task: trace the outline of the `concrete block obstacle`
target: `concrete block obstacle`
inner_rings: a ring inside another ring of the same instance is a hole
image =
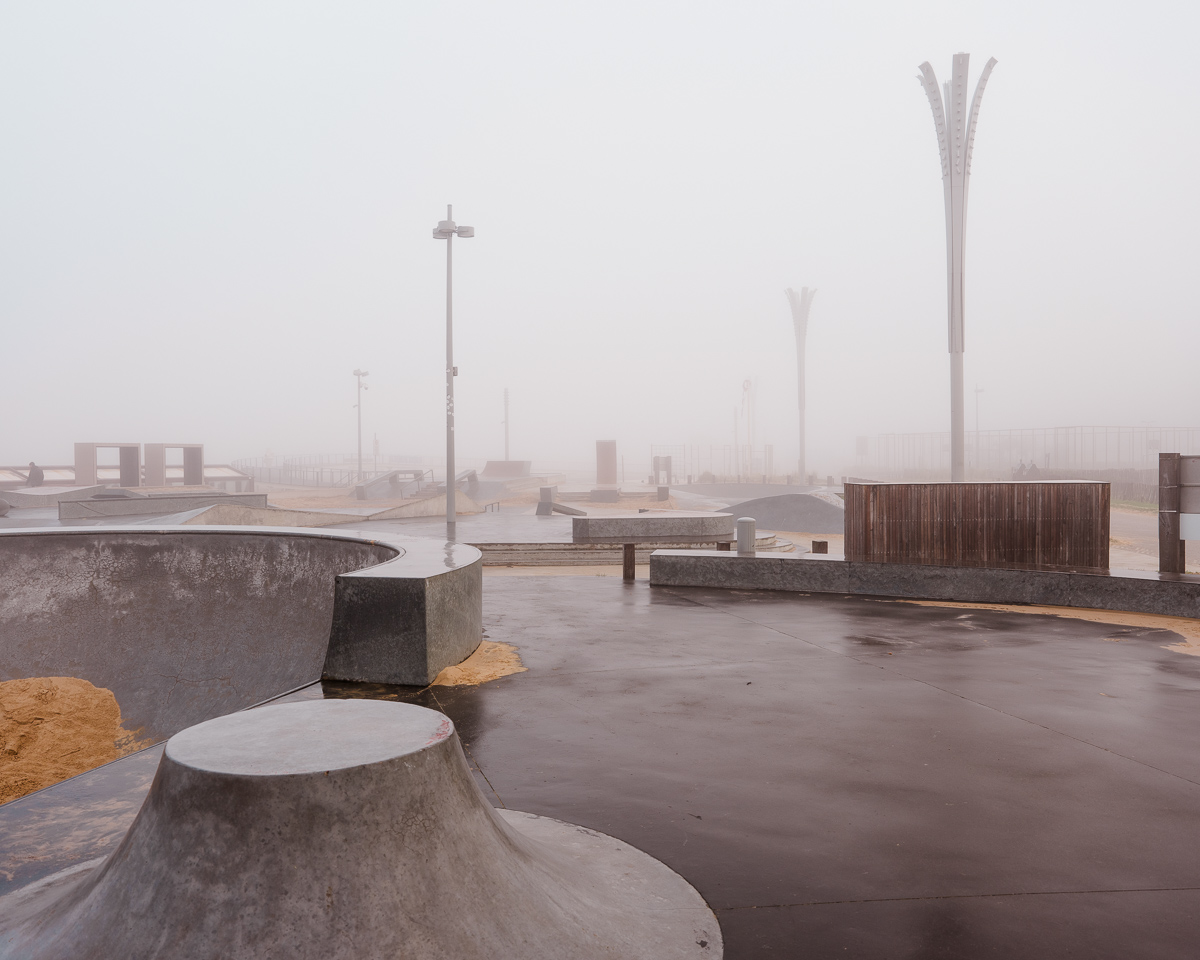
[[[451,720],[435,711],[409,704],[369,700],[322,700],[268,706],[207,721],[177,734],[168,742],[149,793],[119,848],[103,861],[59,875],[0,901],[0,959],[59,960],[118,956],[124,960],[272,957],[317,960],[403,957],[415,960],[650,958],[720,958],[723,951],[720,929],[711,910],[691,885],[656,859],[614,838],[556,820],[491,807],[475,784]]]
[[[478,647],[482,637],[482,553],[466,543],[413,539],[403,542],[404,560],[340,574],[336,579],[333,616],[322,676],[327,679],[413,685],[428,685],[443,668],[462,662]]]
[[[623,564],[623,580],[630,583],[635,579],[636,545],[640,543],[678,544],[683,543],[716,543],[727,548],[735,536],[733,515],[724,513],[671,511],[650,511],[634,514],[612,515],[574,518],[572,522],[572,541],[577,544],[622,544],[624,549]]]

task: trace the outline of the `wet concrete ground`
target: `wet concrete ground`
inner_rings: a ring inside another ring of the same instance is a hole
[[[936,607],[867,599],[656,588],[606,579],[521,577],[487,581],[484,623],[490,639],[516,643],[529,670],[477,688],[310,687],[296,696],[380,696],[407,699],[441,709],[455,720],[483,790],[499,805],[575,822],[619,837],[663,860],[699,888],[721,919],[728,957],[971,958],[998,957],[1191,958],[1200,939],[1200,660],[1162,649],[1175,633],[1024,614]],[[62,866],[62,856],[94,857],[112,847],[133,815],[157,758],[148,751],[0,809],[0,869],[19,862],[24,880]]]

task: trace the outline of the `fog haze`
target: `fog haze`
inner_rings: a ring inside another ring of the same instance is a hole
[[[794,339],[784,288],[817,287],[808,332],[808,466],[822,473],[845,472],[857,435],[949,429],[944,212],[936,138],[916,66],[928,59],[943,81],[956,51],[971,53],[971,88],[988,57],[997,57],[976,132],[967,229],[966,385],[969,428],[978,384],[983,429],[1091,424],[1198,425],[1197,216],[1200,211],[1200,68],[1193,49],[1200,13],[1185,3],[825,4],[764,3],[446,4],[8,4],[0,9],[1,463],[70,463],[73,441],[205,442],[209,460],[354,449],[354,368],[370,370],[362,423],[384,452],[440,458],[443,441],[445,244],[430,237],[448,202],[477,236],[454,242],[459,459],[503,456],[503,389],[510,388],[513,458],[588,463],[600,438],[642,464],[652,443],[730,444],[744,379],[757,379],[758,443],[773,443],[779,464],[796,458]]]

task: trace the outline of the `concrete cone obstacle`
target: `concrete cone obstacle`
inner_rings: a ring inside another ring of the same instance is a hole
[[[492,808],[475,784],[451,721],[441,713],[408,704],[363,700],[322,700],[263,707],[201,723],[170,738],[144,805],[116,852],[96,866],[0,900],[9,919],[0,930],[0,958],[277,958],[291,960],[374,957],[455,960],[507,958],[714,958],[723,953],[717,920],[694,888],[663,864],[621,841],[561,821]]]

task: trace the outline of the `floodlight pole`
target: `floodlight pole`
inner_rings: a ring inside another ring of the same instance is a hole
[[[506,387],[504,391],[504,457],[506,463],[510,460],[509,444],[509,389]]]
[[[465,238],[474,237],[474,228],[465,226],[457,226],[452,219],[452,205],[447,205],[447,219],[440,222],[433,232],[433,238],[447,240],[446,293],[446,376],[447,389],[446,412],[446,514],[447,540],[456,540],[456,521],[455,498],[456,481],[454,419],[454,378],[456,371],[453,361],[452,281],[452,242],[455,235]]]
[[[799,429],[799,441],[798,470],[801,484],[806,483],[806,381],[805,377],[806,357],[806,334],[811,303],[816,291],[804,286],[798,295],[791,287],[784,291],[791,309],[796,340]]]
[[[363,390],[368,388],[362,381],[368,375],[368,371],[357,369],[352,373],[356,376],[357,390],[357,400],[356,404],[357,414],[358,465],[357,476],[359,483],[363,482],[363,478],[362,436],[361,395]]]
[[[965,479],[965,442],[963,376],[964,328],[964,264],[967,197],[974,138],[983,91],[997,60],[989,59],[980,76],[969,108],[966,100],[969,58],[967,53],[957,53],[953,59],[951,80],[940,89],[931,65],[927,62],[921,64],[919,77],[931,105],[939,147],[943,178],[947,236],[948,336],[951,359],[951,480],[957,482]]]

